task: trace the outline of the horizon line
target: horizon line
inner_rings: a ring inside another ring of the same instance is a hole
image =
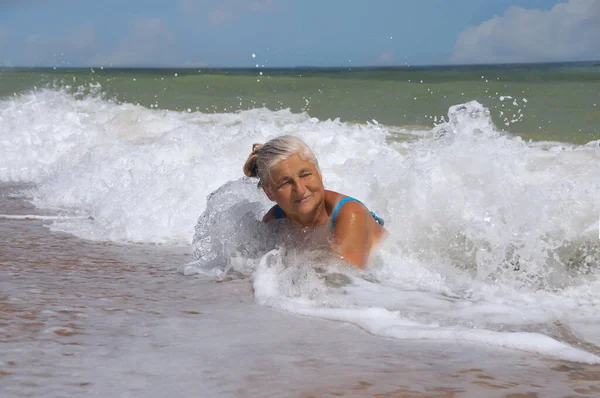
[[[90,66],[0,66],[0,70],[12,69],[16,69],[73,70],[95,69],[104,70],[213,70],[241,70],[245,71],[258,70],[370,70],[406,70],[418,68],[468,68],[491,67],[504,67],[566,65],[573,65],[590,64],[590,66],[600,66],[600,59],[596,60],[574,61],[552,61],[530,62],[492,63],[454,64],[425,64],[403,65],[389,65],[325,66],[299,65],[295,66],[263,66],[259,67],[245,66],[210,66],[206,65],[198,66],[151,66],[147,65],[141,66],[130,65],[122,66],[108,66],[104,65]]]

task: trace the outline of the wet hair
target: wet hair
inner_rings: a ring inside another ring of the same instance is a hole
[[[254,177],[259,179],[258,187],[268,185],[270,181],[270,170],[280,162],[294,155],[298,156],[313,163],[319,169],[317,158],[307,144],[299,138],[294,136],[284,135],[272,139],[264,144],[253,144],[251,153],[245,163],[243,167],[244,174],[249,177]]]

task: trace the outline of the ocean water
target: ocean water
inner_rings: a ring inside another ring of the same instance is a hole
[[[51,87],[81,94],[101,92],[106,99],[141,105],[147,108],[209,113],[228,113],[265,107],[273,111],[287,109],[294,113],[306,112],[319,120],[338,119],[344,122],[364,124],[374,120],[387,126],[429,129],[444,119],[450,106],[475,100],[490,110],[493,121],[499,130],[518,135],[526,140],[571,142],[581,144],[600,139],[600,62],[552,64],[393,68],[270,69],[260,66],[250,69],[171,69],[119,70],[98,68],[73,70],[33,69],[0,69],[0,96],[11,96],[30,89]]]
[[[554,379],[556,396],[594,393],[593,386],[570,386],[555,374],[589,371],[582,379],[597,382],[596,366],[600,361],[600,132],[600,76],[597,65],[589,64],[538,67],[335,71],[289,70],[214,71],[4,70],[0,73],[0,226],[7,242],[1,247],[3,319],[6,347],[3,374],[14,396],[44,392],[40,378],[52,379],[50,395],[61,395],[73,371],[83,384],[69,387],[69,396],[83,391],[107,394],[127,388],[131,395],[142,395],[156,378],[184,393],[200,386],[219,396],[280,395],[294,371],[311,378],[325,370],[336,376],[318,381],[312,390],[287,384],[294,394],[317,394],[340,384],[345,395],[361,396],[360,385],[374,393],[394,391],[394,383],[376,363],[387,352],[394,352],[385,369],[411,366],[419,376],[396,390],[425,394],[438,387],[459,395],[476,396],[476,383],[465,389],[465,375],[483,369],[518,393],[544,391],[538,379]],[[271,204],[240,170],[253,144],[283,134],[299,135],[317,152],[326,187],[358,198],[384,218],[390,237],[374,256],[368,271],[355,270],[315,246],[319,231],[296,230],[284,220],[264,226],[259,220]],[[326,362],[349,351],[346,343],[326,349],[322,342],[339,342],[345,338],[369,348],[353,354],[362,359],[349,369]],[[252,369],[232,363],[232,355],[259,362],[265,353],[279,358]],[[290,362],[303,364],[274,378],[273,369]],[[419,352],[440,366],[437,370],[424,369]],[[233,368],[244,380],[222,376],[222,369]],[[52,370],[52,359],[66,361],[63,371]],[[506,374],[517,364],[532,373]],[[423,380],[429,370],[441,376],[437,382]],[[195,367],[198,377],[192,383],[184,376]],[[368,369],[368,380],[359,379],[360,369]],[[112,381],[107,386],[97,383],[101,377]],[[484,366],[479,358],[496,357]],[[63,351],[73,342],[77,352]],[[257,342],[262,350],[245,348]],[[178,362],[176,369],[160,364]]]

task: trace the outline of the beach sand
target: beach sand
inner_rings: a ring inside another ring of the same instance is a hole
[[[64,233],[52,232],[39,220],[19,220],[1,219],[0,224],[0,387],[1,397],[78,397],[82,396],[161,397],[197,396],[202,397],[587,397],[600,396],[600,367],[552,360],[524,352],[476,345],[426,341],[403,341],[373,336],[353,325],[295,315],[254,304],[251,280],[239,279],[219,283],[199,277],[184,276],[176,272],[178,266],[191,260],[190,248],[147,245],[121,245],[85,241]],[[36,209],[17,196],[0,195],[0,214],[36,214]]]

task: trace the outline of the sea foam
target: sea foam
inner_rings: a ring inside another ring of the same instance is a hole
[[[77,97],[62,90],[38,90],[0,101],[0,181],[34,183],[28,193],[37,207],[53,209],[61,214],[50,226],[86,239],[105,241],[192,245],[197,260],[180,268],[183,274],[203,273],[216,277],[253,277],[256,302],[302,314],[353,323],[374,334],[403,339],[465,340],[530,351],[563,359],[598,362],[597,356],[560,342],[560,336],[568,335],[597,354],[600,320],[594,309],[600,305],[598,222],[600,177],[600,153],[597,142],[581,146],[528,142],[497,131],[486,107],[474,101],[450,107],[447,121],[426,132],[408,132],[400,141],[398,131],[379,124],[351,124],[333,120],[321,120],[284,110],[256,109],[234,113],[212,114],[167,111],[109,101],[95,95]],[[370,270],[359,273],[323,250],[304,250],[293,245],[305,238],[284,221],[265,226],[260,219],[271,204],[253,182],[242,176],[241,168],[253,143],[265,141],[283,133],[301,136],[317,153],[326,187],[360,199],[385,219],[390,236],[374,257]]]

